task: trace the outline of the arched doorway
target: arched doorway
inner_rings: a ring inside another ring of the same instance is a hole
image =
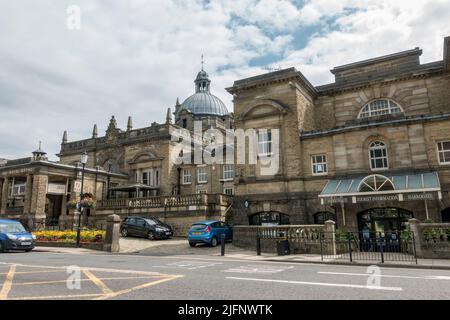
[[[445,223],[450,223],[450,207],[448,208],[447,208],[443,210],[442,210],[441,214],[442,222]]]
[[[413,218],[413,213],[410,211],[404,209],[392,207],[386,208],[374,208],[363,211],[358,214],[358,227],[359,231],[369,230],[377,234],[381,233],[382,237],[387,233],[396,233],[406,229],[406,224],[409,219]]]
[[[252,225],[270,226],[283,225],[288,225],[290,224],[289,220],[289,216],[285,214],[278,212],[273,211],[269,212],[263,212],[254,214],[249,217],[249,224]]]

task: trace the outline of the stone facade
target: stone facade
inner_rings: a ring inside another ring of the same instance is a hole
[[[358,218],[361,212],[374,208],[399,208],[408,210],[416,218],[423,220],[430,219],[440,223],[442,211],[450,206],[450,164],[439,162],[437,142],[450,141],[450,73],[448,68],[450,40],[449,36],[445,41],[444,60],[426,64],[420,64],[421,49],[417,49],[334,68],[332,72],[335,76],[335,83],[318,87],[313,87],[300,72],[292,68],[237,81],[227,90],[234,96],[235,127],[245,129],[280,129],[279,172],[272,176],[261,176],[257,165],[246,164],[237,166],[234,219],[237,224],[253,224],[252,216],[275,214],[277,220],[279,214],[286,216],[290,224],[305,224],[317,222],[317,213],[327,213],[334,217],[338,227],[356,231],[359,227]],[[343,202],[325,203],[318,198],[329,181],[377,174],[385,176],[419,173],[438,172],[441,191],[433,195],[433,200],[401,201],[380,201],[355,203]],[[388,165],[378,171],[371,167],[370,148],[377,141],[383,142],[386,147]],[[362,115],[363,107],[385,102],[401,108],[384,114]],[[313,156],[325,156],[327,171],[321,174],[313,173]],[[268,223],[280,223],[269,219]]]

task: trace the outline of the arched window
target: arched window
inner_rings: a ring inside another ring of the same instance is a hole
[[[314,224],[324,224],[326,221],[331,220],[335,222],[336,223],[337,221],[336,214],[329,212],[323,211],[325,212],[319,212],[314,214]]]
[[[360,183],[358,189],[359,192],[373,192],[384,191],[393,190],[395,189],[394,185],[392,181],[386,177],[382,175],[372,175],[363,179]]]
[[[106,161],[103,166],[104,170],[105,170],[111,173],[120,173],[119,165],[115,159],[110,159]]]
[[[367,103],[361,110],[358,117],[360,119],[368,118],[382,115],[402,113],[403,111],[401,107],[395,102],[391,100],[387,99],[380,99]]]
[[[381,170],[388,169],[389,166],[388,161],[387,147],[385,143],[381,141],[373,141],[369,146],[369,154],[370,166],[372,170]]]

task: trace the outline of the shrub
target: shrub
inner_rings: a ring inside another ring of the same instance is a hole
[[[77,231],[66,230],[68,231],[38,231],[33,233],[36,237],[38,241],[44,241],[61,242],[72,243],[76,242],[77,236]],[[100,230],[96,231],[81,231],[80,235],[81,237],[81,242],[86,242],[90,243],[94,242],[97,243],[102,242],[105,237],[105,231]]]

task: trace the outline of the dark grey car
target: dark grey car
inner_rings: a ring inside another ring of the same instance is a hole
[[[158,220],[150,218],[136,217],[127,217],[122,223],[120,229],[121,234],[123,237],[134,236],[139,237],[143,237],[147,238],[151,240],[160,239],[166,239],[170,238],[173,234],[171,227],[158,221]]]

